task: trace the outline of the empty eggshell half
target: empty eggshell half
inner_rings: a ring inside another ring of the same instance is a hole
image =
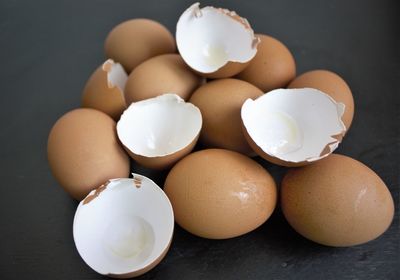
[[[123,91],[128,77],[121,64],[115,62],[111,59],[109,59],[101,65],[91,76],[87,82],[83,91],[82,102],[82,107],[97,109],[111,116],[114,120],[118,120],[120,116],[126,107]]]
[[[256,54],[259,40],[254,34],[247,20],[239,16],[233,11],[208,6],[200,9],[199,3],[195,3],[186,10],[180,17],[177,24],[176,35],[176,39],[178,50],[185,61],[190,67],[203,76],[210,78],[223,78],[230,77],[242,71]]]
[[[117,132],[120,140],[132,158],[140,164],[146,167],[156,169],[164,169],[169,167],[192,150],[197,142],[202,125],[202,118],[200,110],[191,103],[187,103],[176,94],[164,94],[157,97],[133,103],[123,113],[120,120],[117,124]]]
[[[138,276],[148,271],[157,265],[167,253],[172,239],[174,227],[174,219],[173,210],[168,198],[162,190],[151,180],[141,175],[133,174],[133,179],[112,179],[90,193],[85,199],[81,201],[76,211],[73,224],[73,236],[77,250],[82,258],[92,269],[101,274],[117,278],[128,278]]]
[[[346,129],[341,119],[345,109],[344,104],[335,102],[329,95],[315,89],[306,88],[302,89],[280,89],[274,90],[254,100],[248,98],[241,108],[241,114],[245,136],[249,143],[256,153],[265,159],[279,165],[288,166],[301,166],[328,156],[336,149],[341,141]]]

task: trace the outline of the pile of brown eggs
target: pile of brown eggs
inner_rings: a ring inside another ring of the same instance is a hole
[[[248,21],[230,10],[211,7],[200,8],[196,2],[179,17],[175,38],[162,24],[146,19],[134,19],[121,23],[110,32],[105,41],[105,52],[108,59],[92,74],[83,90],[82,107],[66,113],[54,125],[48,138],[48,157],[51,169],[59,184],[74,198],[81,201],[75,214],[73,232],[76,247],[84,261],[94,270],[105,275],[121,278],[141,275],[159,263],[166,254],[171,243],[175,221],[183,228],[193,234],[204,238],[221,239],[239,236],[255,229],[267,221],[276,207],[278,196],[276,184],[268,171],[250,157],[258,156],[277,165],[290,167],[282,182],[279,195],[282,211],[290,225],[304,237],[326,246],[350,246],[365,243],[380,236],[390,225],[394,212],[393,198],[383,181],[368,167],[349,157],[332,153],[342,141],[352,122],[354,110],[352,93],[344,80],[334,73],[324,70],[311,71],[296,77],[295,60],[286,46],[276,39],[262,34],[254,34]],[[137,173],[130,178],[130,157],[141,166],[153,169],[170,169],[163,190],[150,179]],[[206,149],[191,153],[198,139]]]

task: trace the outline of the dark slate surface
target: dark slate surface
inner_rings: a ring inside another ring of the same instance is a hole
[[[198,238],[177,227],[171,250],[161,265],[140,279],[400,279],[399,246],[399,174],[400,82],[399,1],[276,1],[209,1],[205,3],[237,10],[250,21],[256,30],[276,37],[286,43],[296,58],[299,73],[316,68],[330,69],[342,75],[352,88],[356,105],[356,113],[352,128],[338,151],[362,161],[376,171],[388,185],[397,205],[395,219],[389,230],[380,238],[367,244],[350,248],[328,248],[310,242],[295,233],[286,222],[278,209],[268,222],[250,234],[225,241],[215,241]],[[0,5],[0,180],[0,279],[103,279],[83,263],[74,246],[72,236],[72,220],[77,203],[65,194],[51,175],[46,160],[46,143],[49,130],[58,117],[69,110],[79,106],[81,91],[89,75],[103,60],[103,41],[108,31],[120,21],[137,17],[146,17],[160,21],[173,31],[178,17],[192,1],[114,1],[110,0],[86,1],[21,1],[1,0]],[[133,169],[152,176],[161,186],[166,173],[150,172],[134,166]],[[279,181],[284,170],[258,159]]]

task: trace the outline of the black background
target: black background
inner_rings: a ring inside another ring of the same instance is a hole
[[[399,246],[399,219],[400,97],[400,83],[399,5],[394,1],[277,1],[209,1],[201,3],[225,7],[236,11],[248,19],[256,31],[274,36],[286,44],[293,53],[298,65],[298,73],[319,68],[330,69],[341,75],[349,84],[354,94],[356,109],[353,125],[337,152],[351,156],[365,163],[378,173],[389,187],[396,204],[395,219],[388,231],[378,239],[364,245],[348,248],[331,248],[318,245],[304,239],[291,229],[278,209],[268,222],[250,234],[233,239],[220,241],[201,239],[189,234],[177,226],[172,246],[164,261],[141,279],[400,279]],[[0,0],[0,222],[0,279],[103,279],[83,263],[75,248],[72,237],[72,221],[77,203],[64,193],[50,173],[46,158],[46,142],[51,125],[64,113],[79,106],[82,88],[92,71],[104,61],[103,42],[109,30],[123,20],[138,17],[152,18],[163,23],[173,32],[179,15],[193,2],[189,1],[105,1],[8,1]],[[162,186],[166,172],[150,172],[134,165],[132,169],[152,177]],[[258,159],[279,181],[285,170]]]

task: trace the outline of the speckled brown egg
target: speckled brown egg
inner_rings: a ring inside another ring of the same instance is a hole
[[[168,29],[161,24],[153,20],[140,18],[141,19],[134,19],[122,22],[111,30],[105,41],[105,51],[107,58],[111,58],[119,62],[124,66],[125,70],[129,73],[139,64],[152,57],[163,54],[176,52],[176,46],[174,37]]]
[[[343,155],[334,154],[311,165],[291,170],[286,174],[282,182],[281,193],[281,204],[283,212],[288,222],[298,233],[315,242],[329,246],[351,246],[361,244],[374,239],[384,233],[391,223],[394,213],[394,203],[389,190],[376,173],[358,161]]]
[[[114,120],[104,113],[93,109],[84,108],[71,111],[62,116],[54,125],[49,134],[47,151],[49,164],[53,174],[59,183],[70,195],[76,199],[81,200],[92,190],[98,187],[110,179],[128,177],[130,169],[129,159],[120,145],[117,139],[116,132],[116,124]]]
[[[288,86],[288,88],[306,88],[304,87],[314,88],[320,90],[329,95],[337,102],[342,102],[345,106],[345,111],[342,119],[347,129],[349,129],[351,125],[353,119],[354,111],[354,102],[352,93],[347,83],[338,75],[330,71],[324,70],[314,70],[302,74],[294,79]]]
[[[253,160],[239,153],[221,149],[209,149],[190,154],[176,164],[167,176],[164,189],[172,204],[176,222],[182,227],[193,234],[204,238],[219,239],[229,238],[241,235],[253,230],[265,222],[271,215],[276,205],[277,193],[275,184],[273,179],[265,169]]]
[[[203,79],[194,73],[184,62],[180,55],[176,54],[166,54],[149,59],[138,66],[129,76],[125,88],[125,98],[128,105],[133,102],[155,97],[165,93],[175,93],[185,100],[188,100],[193,91],[202,83]]]
[[[261,34],[256,34],[260,39],[256,56],[251,61],[249,65],[241,72],[237,76],[238,79],[244,80],[256,86],[265,92],[271,91],[271,90],[287,86],[290,81],[295,78],[296,72],[296,65],[293,56],[287,47],[281,42],[273,37]]]
[[[211,147],[223,148],[249,155],[254,153],[248,144],[243,134],[240,115],[241,108],[245,100],[249,98],[255,99],[263,94],[261,90],[249,83],[238,79],[218,79],[210,82],[201,86],[195,91],[189,101],[197,106],[201,111],[203,119],[203,127],[200,135],[200,139],[206,146]]]

